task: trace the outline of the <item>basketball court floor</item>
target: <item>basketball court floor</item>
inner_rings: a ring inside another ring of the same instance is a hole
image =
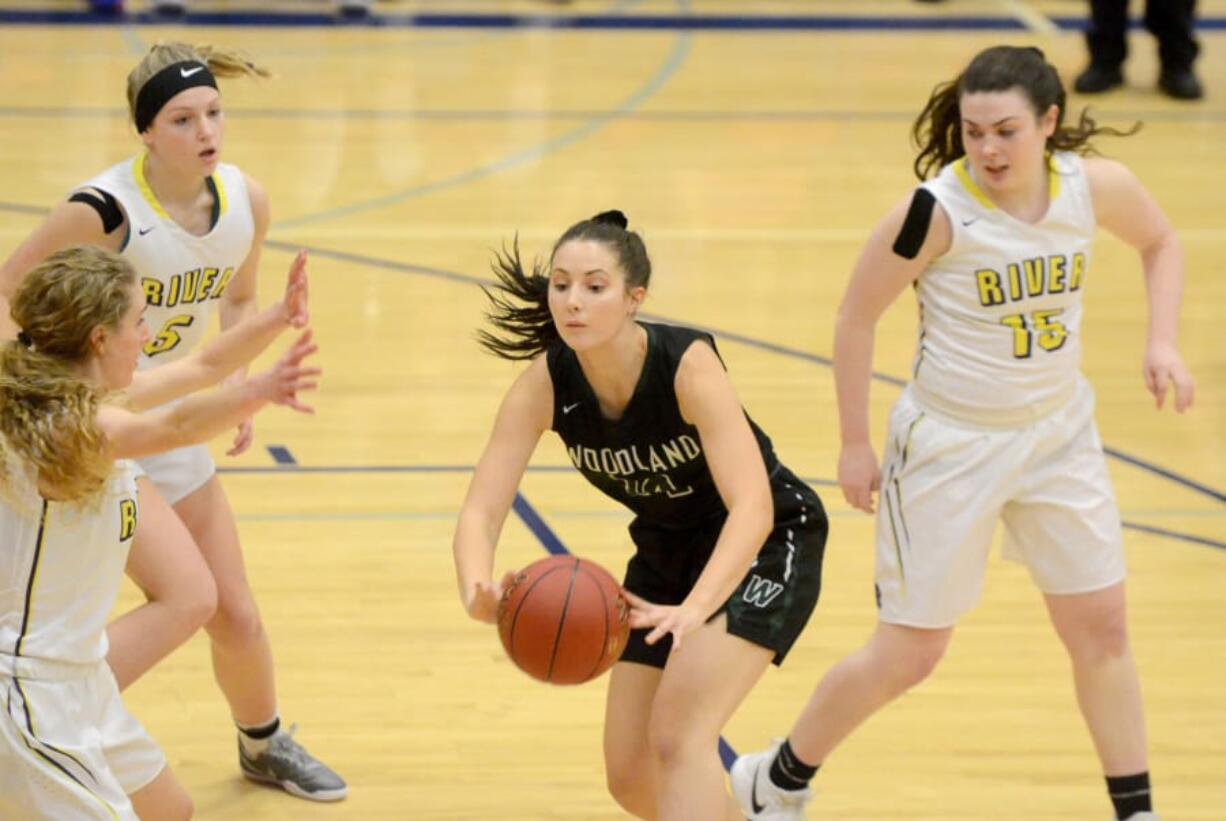
[[[725,730],[732,749],[755,750],[786,730],[821,673],[865,638],[874,624],[871,519],[848,508],[834,484],[838,439],[829,360],[835,305],[869,227],[913,186],[908,127],[935,83],[952,78],[978,49],[1001,42],[1040,45],[1068,80],[1084,63],[1080,2],[956,0],[933,6],[901,0],[581,0],[567,5],[511,0],[376,3],[386,25],[322,25],[328,2],[266,3],[285,17],[267,19],[246,2],[201,4],[216,16],[172,25],[71,23],[77,3],[4,0],[0,4],[0,253],[7,254],[72,186],[138,150],[124,103],[124,76],[153,42],[170,38],[242,48],[276,72],[273,80],[222,80],[228,127],[223,156],[265,183],[273,203],[273,224],[261,274],[261,297],[275,299],[295,250],[311,251],[312,309],[325,375],[312,419],[272,409],[257,420],[258,447],[233,460],[214,444],[276,655],[282,713],[302,741],[350,780],[351,798],[335,806],[312,805],[242,781],[226,707],[211,677],[207,643],[199,636],[129,691],[128,704],[163,746],[205,820],[623,819],[604,789],[600,752],[604,680],[574,688],[545,687],[521,674],[504,658],[494,630],[467,620],[456,596],[450,546],[454,518],[503,391],[520,369],[482,354],[476,343],[491,252],[517,235],[526,255],[543,254],[570,223],[612,206],[626,211],[654,258],[649,317],[712,329],[743,401],[789,466],[821,492],[832,517],[822,603],[785,667],[769,672]],[[1125,523],[1131,627],[1146,694],[1156,800],[1167,821],[1226,818],[1226,204],[1226,0],[1201,0],[1204,102],[1181,105],[1156,94],[1153,38],[1136,31],[1125,90],[1088,102],[1106,124],[1146,123],[1137,137],[1101,140],[1100,150],[1131,165],[1177,225],[1187,254],[1181,349],[1199,383],[1195,409],[1183,416],[1154,409],[1139,376],[1146,326],[1144,287],[1137,256],[1109,236],[1099,239],[1087,284],[1084,368],[1098,393],[1098,418]],[[993,559],[981,607],[962,625],[937,675],[871,721],[822,769],[812,819],[1105,819],[1110,812],[1090,741],[1078,715],[1068,665],[1024,568]],[[626,515],[585,484],[554,439],[540,447],[500,542],[498,569],[522,567],[555,542],[620,573],[630,554]],[[878,442],[912,353],[915,307],[904,295],[879,326],[872,425]],[[740,15],[736,28],[674,26],[688,15]],[[507,27],[524,16],[557,14],[561,24]],[[128,585],[118,607],[139,601]]]

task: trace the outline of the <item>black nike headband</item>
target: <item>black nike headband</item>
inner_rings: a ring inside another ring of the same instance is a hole
[[[146,131],[158,113],[170,99],[186,89],[199,86],[207,86],[217,89],[216,78],[205,64],[195,59],[172,64],[162,69],[147,81],[138,93],[135,109],[135,123],[138,133]]]

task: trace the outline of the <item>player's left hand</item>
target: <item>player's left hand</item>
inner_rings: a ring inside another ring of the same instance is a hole
[[[239,424],[231,448],[226,451],[227,456],[237,456],[249,449],[254,440],[253,425],[253,418],[249,417]]]
[[[674,651],[679,650],[684,636],[701,627],[706,622],[706,615],[685,604],[675,606],[657,605],[623,589],[623,594],[631,607],[630,616],[630,625],[632,629],[653,628],[645,640],[648,645],[652,645],[671,633],[673,640],[672,647]]]
[[[1157,408],[1162,409],[1168,387],[1172,387],[1174,394],[1174,405],[1176,412],[1182,413],[1193,405],[1195,385],[1175,346],[1169,344],[1151,342],[1147,347],[1143,364],[1143,373],[1146,386],[1155,399]]]

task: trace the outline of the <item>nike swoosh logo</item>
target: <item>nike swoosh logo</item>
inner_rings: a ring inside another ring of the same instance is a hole
[[[154,230],[155,226],[151,226],[147,228],[138,229],[138,235],[143,236]]]
[[[761,765],[760,762],[755,770],[751,795],[751,804],[752,810],[755,815],[762,812],[766,806],[758,803],[756,792],[757,794],[757,789],[758,777],[760,773]]]
[[[581,402],[577,402],[572,404],[563,406],[562,411],[564,415],[567,415],[581,404]]]
[[[183,68],[180,69],[181,77],[188,78],[199,72],[205,68],[203,66],[199,66],[191,69]]]
[[[969,226],[978,221],[979,217],[977,217],[966,220],[962,220],[962,226]]]

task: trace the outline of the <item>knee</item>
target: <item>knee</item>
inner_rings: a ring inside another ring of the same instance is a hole
[[[212,620],[217,610],[218,604],[218,591],[213,579],[210,574],[197,582],[192,588],[190,594],[184,596],[181,607],[185,618],[192,626],[193,632]]]
[[[918,685],[933,673],[944,655],[948,642],[928,639],[917,639],[896,647],[884,665],[880,665],[895,691],[902,692]]]
[[[228,593],[220,590],[216,610],[206,626],[207,631],[213,639],[223,643],[243,643],[259,638],[263,633],[263,627],[257,604],[249,589],[244,587],[241,591]]]
[[[1093,663],[1121,658],[1129,653],[1130,645],[1126,622],[1122,609],[1101,613],[1066,631],[1062,638],[1071,656],[1075,662]]]
[[[652,793],[649,763],[643,760],[646,756],[641,756],[635,759],[606,756],[605,766],[606,774],[606,784],[610,795],[623,809],[639,818],[647,818],[654,807],[654,797]]]
[[[718,742],[718,735],[709,738],[700,738],[701,734],[693,727],[661,715],[665,711],[655,711],[650,727],[649,742],[651,751],[662,769],[668,769],[696,754],[710,754],[715,750]]]

